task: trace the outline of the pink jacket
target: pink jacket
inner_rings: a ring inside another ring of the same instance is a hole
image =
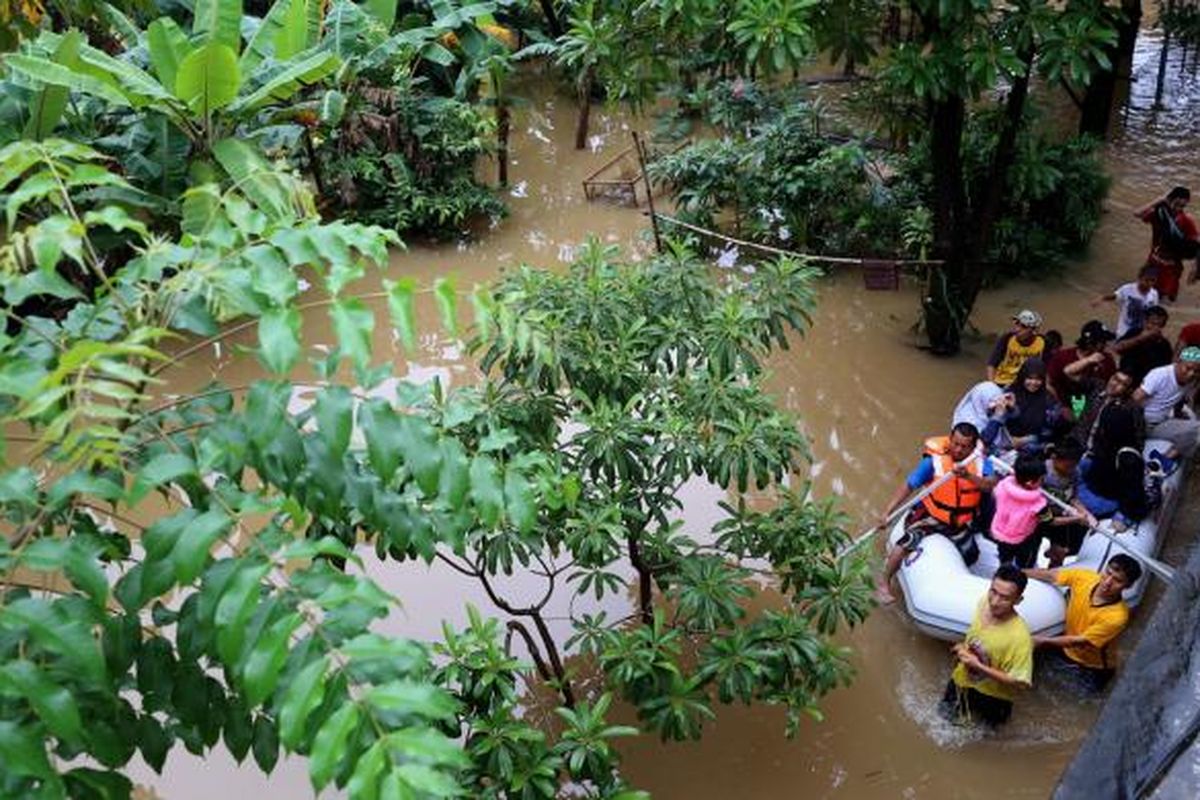
[[[1039,515],[1047,502],[1040,488],[1030,489],[1021,486],[1012,475],[1001,480],[994,488],[993,493],[996,509],[991,525],[991,534],[996,541],[1008,544],[1019,544],[1031,535],[1037,527]]]

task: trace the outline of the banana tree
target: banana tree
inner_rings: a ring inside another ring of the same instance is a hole
[[[498,25],[490,18],[476,18],[475,27],[459,40],[457,55],[463,63],[455,84],[455,95],[461,99],[479,103],[493,109],[496,128],[496,144],[498,168],[498,184],[503,187],[508,185],[508,145],[511,126],[511,107],[519,101],[509,93],[509,76],[515,71],[516,63],[523,59],[554,52],[553,46],[546,43],[536,43],[517,50],[515,38],[508,29]]]
[[[80,43],[71,59],[55,59],[42,53],[58,53],[64,36],[46,31],[26,52],[9,55],[3,61],[11,73],[40,85],[96,97],[113,109],[128,109],[137,114],[160,118],[188,138],[194,162],[206,162],[214,143],[237,133],[240,127],[292,101],[302,90],[330,76],[341,64],[336,54],[317,47],[323,6],[322,0],[278,0],[242,49],[242,5],[240,0],[196,0],[192,31],[186,32],[169,16],[154,20],[140,38],[149,54],[150,72],[135,64],[131,48],[116,58],[87,43]]]

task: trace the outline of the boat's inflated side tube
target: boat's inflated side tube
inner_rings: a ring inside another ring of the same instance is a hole
[[[936,638],[954,641],[960,640],[972,621],[979,601],[987,593],[991,578],[974,574],[964,563],[957,548],[946,537],[934,534],[925,536],[915,550],[908,554],[898,574],[909,615],[922,631]],[[1061,632],[1065,615],[1065,601],[1060,591],[1045,583],[1031,580],[1017,609],[1033,635],[1055,635]],[[888,542],[895,543],[903,532],[903,519],[893,530]]]
[[[1163,482],[1161,503],[1151,515],[1133,527],[1119,533],[1114,530],[1110,520],[1103,521],[1102,526],[1117,537],[1119,544],[1099,534],[1092,534],[1086,537],[1077,558],[1069,565],[1089,568],[1099,572],[1111,556],[1124,552],[1138,559],[1156,556],[1162,544],[1161,540],[1168,530],[1181,494],[1183,469],[1177,470]],[[1148,569],[1144,569],[1142,577],[1123,593],[1124,600],[1131,608],[1140,603],[1153,577]],[[1163,453],[1170,447],[1170,443],[1162,440],[1151,440],[1146,442],[1144,450],[1146,454],[1156,449]]]

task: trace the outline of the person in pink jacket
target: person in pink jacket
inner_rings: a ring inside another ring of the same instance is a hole
[[[1038,533],[1038,523],[1050,520],[1052,516],[1047,500],[1040,487],[1045,473],[1045,465],[1042,459],[1031,455],[1021,455],[1016,461],[1012,475],[1007,476],[996,485],[993,491],[995,511],[991,524],[991,535],[997,544],[1001,563],[1014,563],[1021,568],[1034,567],[1042,537]]]

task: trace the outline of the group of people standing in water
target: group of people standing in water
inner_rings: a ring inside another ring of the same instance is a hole
[[[1200,438],[1200,423],[1190,405],[1200,376],[1200,322],[1183,326],[1173,344],[1166,332],[1170,316],[1161,301],[1175,301],[1183,279],[1183,262],[1198,256],[1200,232],[1185,210],[1191,193],[1178,187],[1134,213],[1154,230],[1150,254],[1134,280],[1094,299],[1093,305],[1116,304],[1115,331],[1098,318],[1085,322],[1071,348],[1056,331],[1042,332],[1043,317],[1030,308],[1013,315],[1013,328],[998,339],[986,365],[986,379],[969,389],[954,408],[949,435],[927,438],[916,466],[897,489],[882,516],[885,522],[915,493],[921,493],[905,516],[904,534],[889,552],[875,592],[880,603],[895,602],[890,583],[902,562],[928,534],[947,536],[969,566],[979,558],[976,532],[995,542],[1001,563],[963,641],[953,649],[957,662],[942,701],[947,713],[997,726],[1010,717],[1015,690],[1032,683],[1035,647],[1054,670],[1064,672],[1087,691],[1099,691],[1113,674],[1111,647],[1130,617],[1121,593],[1141,577],[1141,564],[1127,554],[1113,555],[1100,571],[1062,566],[1103,518],[1118,532],[1143,520],[1160,503],[1162,480],[1195,454]],[[1016,610],[1029,579],[1042,580],[1067,588],[1068,598],[1063,635],[1033,638]],[[1147,438],[1167,443],[1142,456]],[[1036,567],[1044,543],[1048,564]]]

